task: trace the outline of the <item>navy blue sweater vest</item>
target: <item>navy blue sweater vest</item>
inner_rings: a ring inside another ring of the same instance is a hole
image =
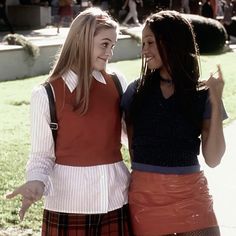
[[[161,91],[159,81],[149,83],[152,85],[145,87],[146,92],[142,94],[135,109],[133,116],[133,140],[132,145],[134,158],[133,162],[167,167],[184,166],[189,166],[198,165],[198,157],[200,144],[201,122],[199,126],[185,115],[178,101],[176,93],[167,99],[164,98]],[[201,118],[204,111],[207,95],[208,97],[208,91],[205,90],[197,92],[196,100],[194,104],[194,109]]]

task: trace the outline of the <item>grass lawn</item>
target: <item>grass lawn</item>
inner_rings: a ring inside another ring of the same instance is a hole
[[[9,228],[26,229],[32,229],[32,233],[26,235],[36,235],[40,229],[41,223],[43,205],[41,201],[35,204],[28,212],[23,222],[19,222],[18,211],[20,204],[20,199],[11,200],[5,200],[4,196],[6,192],[23,183],[25,167],[28,158],[29,144],[29,104],[31,91],[34,86],[45,81],[46,75],[22,80],[3,82],[0,83],[0,142],[0,215],[0,236],[1,230]],[[236,53],[229,52],[219,55],[207,55],[201,56],[202,78],[208,78],[210,71],[216,71],[216,64],[221,64],[226,84],[225,85],[224,95],[223,99],[225,104],[226,109],[230,118],[227,120],[226,125],[236,118],[236,108],[235,104],[236,98],[236,69],[235,65],[236,57]],[[140,60],[133,60],[131,61],[123,61],[110,64],[111,67],[126,75],[127,80],[131,81],[139,76]],[[127,160],[127,152],[124,150],[125,159]],[[11,232],[10,236],[18,235]]]

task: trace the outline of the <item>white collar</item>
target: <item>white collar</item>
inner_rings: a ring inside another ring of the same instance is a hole
[[[78,74],[76,74],[71,70],[69,70],[63,74],[62,77],[70,91],[70,92],[74,92],[73,91],[76,87],[78,83],[79,79],[77,75]],[[93,70],[92,74],[93,78],[94,78],[99,82],[105,84],[106,84],[106,82],[101,72],[96,70]]]

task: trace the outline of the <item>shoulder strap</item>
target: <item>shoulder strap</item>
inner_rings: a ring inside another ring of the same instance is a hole
[[[45,87],[48,97],[49,103],[50,117],[51,121],[50,124],[50,128],[51,128],[54,141],[54,146],[56,143],[57,133],[58,127],[58,123],[56,113],[56,109],[55,102],[51,86],[49,82],[46,82],[42,85]],[[123,94],[123,90],[120,81],[115,73],[114,72],[111,76],[114,82],[120,96],[120,98]]]
[[[54,147],[56,143],[56,142],[58,126],[57,118],[56,113],[56,109],[55,102],[51,86],[49,82],[46,82],[42,85],[45,87],[48,97],[49,102],[50,118],[51,118],[50,127],[51,128],[54,141]]]
[[[113,82],[114,82],[120,96],[121,98],[123,94],[123,90],[119,79],[116,74],[116,73],[113,72],[111,75],[111,76],[113,80]]]

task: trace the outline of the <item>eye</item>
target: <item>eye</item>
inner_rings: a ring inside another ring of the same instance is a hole
[[[143,42],[142,47],[147,46],[148,44],[148,46],[153,44],[155,42],[153,41],[145,41],[147,42]]]
[[[109,44],[110,43],[105,42],[103,44],[102,42],[102,47],[107,48]]]

